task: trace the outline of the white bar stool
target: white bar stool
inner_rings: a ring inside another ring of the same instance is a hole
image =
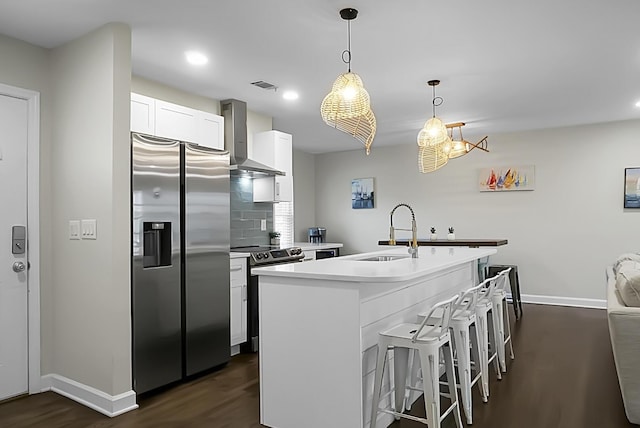
[[[484,282],[465,291],[453,307],[450,325],[453,334],[454,352],[454,360],[457,359],[458,377],[462,406],[464,410],[468,424],[472,424],[472,387],[477,383],[483,402],[488,402],[488,391],[484,389],[488,382],[488,369],[484,368],[480,355],[482,351],[487,330],[482,328],[477,321],[476,310],[478,294],[484,287]],[[437,321],[438,315],[434,316],[427,321],[427,325],[433,325]],[[411,372],[411,383],[417,379],[416,372],[414,368]],[[417,322],[422,322],[426,314],[420,314]],[[475,373],[472,379],[472,360]],[[408,401],[412,401],[411,395]]]
[[[507,289],[510,289],[510,283],[509,274],[512,268],[508,268],[498,273],[496,281],[496,291],[491,295],[492,311],[492,318],[493,328],[497,353],[500,366],[503,373],[507,372],[506,363],[506,345],[509,344],[511,360],[515,358],[512,345],[511,338],[510,324],[508,306],[506,298],[507,294]]]
[[[492,297],[496,291],[498,275],[486,279],[481,283],[475,308],[476,320],[480,341],[480,353],[479,357],[481,366],[481,372],[488,374],[482,378],[483,389],[488,399],[489,395],[489,364],[493,362],[498,380],[502,379],[501,373],[498,360],[498,355],[495,343],[496,334],[494,332],[493,321],[489,329],[489,314],[492,314],[493,306]]]
[[[455,373],[449,328],[453,303],[460,297],[456,295],[451,298],[436,304],[421,324],[404,323],[379,333],[378,354],[376,366],[370,428],[376,428],[378,411],[394,415],[395,419],[405,418],[426,424],[430,428],[441,427],[441,422],[449,413],[453,412],[457,427],[462,428],[457,392]],[[418,350],[423,376],[423,390],[426,415],[426,419],[403,413],[405,392],[407,387],[407,381],[406,376],[409,350]],[[394,349],[394,370],[395,386],[387,395],[395,392],[395,409],[379,407],[383,376],[389,349]],[[448,394],[440,394],[440,369],[439,357],[441,348],[443,352],[445,367],[449,390]],[[441,415],[440,410],[440,395],[449,396],[451,404]],[[441,314],[439,325],[426,326],[426,321],[436,312]]]

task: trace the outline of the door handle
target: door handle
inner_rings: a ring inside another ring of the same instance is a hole
[[[26,267],[25,263],[21,262],[22,261],[18,261],[13,263],[12,268],[14,272],[19,273],[25,271]]]

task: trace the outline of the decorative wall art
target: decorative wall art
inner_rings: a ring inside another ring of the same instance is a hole
[[[640,167],[635,167],[633,168],[625,168],[625,185],[624,204],[624,208],[640,208]]]
[[[491,192],[508,191],[513,191],[534,190],[535,180],[535,173],[533,165],[520,165],[518,166],[508,166],[484,168],[480,170],[479,179],[479,190]]]
[[[352,202],[352,209],[359,209],[374,208],[374,178],[359,178],[357,179],[353,179],[351,184]]]

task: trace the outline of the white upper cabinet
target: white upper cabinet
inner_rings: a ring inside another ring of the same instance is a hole
[[[221,150],[224,150],[224,117],[202,111],[198,111],[199,115],[197,119],[197,132],[196,141],[199,145]]]
[[[132,93],[131,96],[131,131],[152,135],[155,135],[155,99],[138,94]]]
[[[131,93],[131,131],[193,143],[203,146],[221,150],[225,149],[223,136],[224,128],[224,118],[213,114],[140,95]]]
[[[286,176],[279,176],[253,179],[254,186],[253,192],[254,198],[254,202],[281,202],[293,200],[292,135],[273,130],[254,134],[252,149],[254,160],[279,170],[285,172]]]
[[[266,165],[285,172],[288,176],[292,174],[292,135],[274,130],[254,134],[252,149],[253,153],[253,159]]]
[[[155,112],[156,118],[156,135],[159,136],[189,142],[196,142],[197,136],[197,117],[196,110],[159,100],[156,100],[156,108]]]

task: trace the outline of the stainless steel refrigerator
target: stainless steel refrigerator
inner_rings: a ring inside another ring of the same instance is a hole
[[[195,145],[132,133],[132,290],[133,368],[134,389],[139,395],[225,363],[230,359],[229,313],[230,309],[229,266],[230,227],[229,186],[229,153]]]

